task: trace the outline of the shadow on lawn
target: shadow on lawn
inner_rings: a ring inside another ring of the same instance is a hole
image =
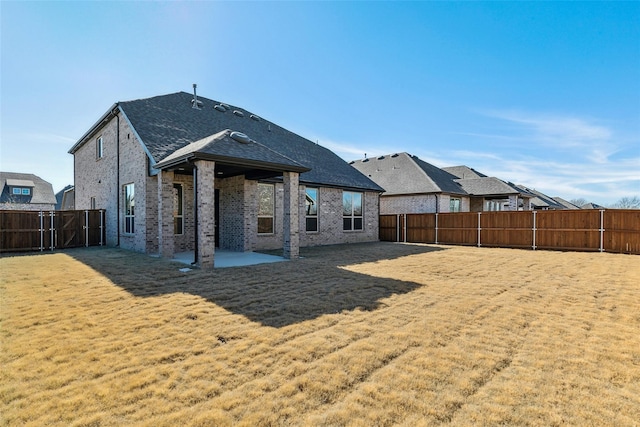
[[[377,243],[337,245],[301,249],[301,260],[213,270],[194,270],[187,272],[179,272],[183,265],[119,249],[72,250],[66,253],[109,278],[114,284],[139,297],[150,297],[175,293],[186,293],[199,296],[233,313],[238,314],[266,326],[281,327],[316,318],[322,315],[357,309],[374,310],[385,304],[380,301],[394,294],[408,293],[419,287],[416,283],[376,277],[344,270],[341,266],[372,262],[437,251],[444,249],[421,245],[406,245],[381,242]]]

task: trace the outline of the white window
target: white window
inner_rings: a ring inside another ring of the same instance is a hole
[[[460,212],[461,200],[460,198],[451,198],[450,201],[450,212]]]
[[[174,228],[174,234],[179,235],[184,234],[184,226],[183,203],[183,186],[180,184],[173,184],[173,195],[174,199],[173,206]]]
[[[358,192],[353,192],[343,191],[343,231],[363,230],[363,194]]]
[[[316,188],[306,188],[305,204],[306,212],[306,232],[318,232],[318,199],[319,190]]]
[[[91,197],[90,200],[90,209],[96,209],[96,201],[95,197]]]
[[[27,196],[31,194],[31,189],[29,188],[13,187],[12,190],[12,194],[15,195],[25,195]]]
[[[103,158],[103,140],[102,136],[101,136],[96,139],[96,158],[99,159]]]
[[[275,192],[274,191],[275,188],[273,184],[258,183],[258,199],[259,204],[258,209],[258,234],[270,234],[274,233]]]
[[[124,192],[124,233],[129,234],[134,234],[135,204],[135,199],[134,184],[130,183],[123,186]]]

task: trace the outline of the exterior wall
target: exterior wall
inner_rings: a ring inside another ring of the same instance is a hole
[[[183,194],[183,219],[184,229],[183,234],[175,234],[174,237],[175,252],[194,251],[194,196],[193,175],[189,175],[175,173],[174,176],[174,184],[182,184]]]
[[[461,199],[461,212],[468,212],[470,205],[469,197],[463,196],[444,194],[415,194],[409,195],[380,196],[380,210],[382,215],[395,214],[408,214],[431,213],[446,213],[450,211],[450,201],[452,197]]]
[[[300,193],[299,219],[300,229],[300,247],[337,244],[378,241],[380,207],[379,202],[379,194],[375,192],[364,192],[363,231],[343,231],[343,218],[342,189],[318,187],[318,232],[306,232],[305,198],[306,186],[300,185],[299,189]]]
[[[120,229],[120,247],[140,252],[148,251],[157,252],[157,232],[152,240],[147,243],[147,207],[150,197],[147,193],[148,186],[156,194],[155,201],[157,213],[157,181],[155,177],[147,177],[147,156],[125,118],[120,114],[119,126],[120,144],[120,179],[118,183],[117,146],[117,120],[113,118],[103,126],[81,147],[74,153],[74,170],[75,208],[81,210],[91,208],[91,198],[95,198],[95,208],[106,210],[107,245],[114,246],[118,244],[118,229]],[[135,235],[122,234],[124,218],[120,214],[120,227],[118,227],[118,200],[120,200],[120,210],[122,214],[124,197],[122,186],[128,183],[135,183]],[[100,160],[96,158],[96,138],[103,137],[103,156]],[[152,245],[155,239],[155,251]]]
[[[220,248],[233,251],[245,251],[246,242],[245,237],[245,181],[244,176],[238,176],[229,178],[216,180],[219,191],[219,226],[220,234],[219,238]]]
[[[0,203],[0,210],[12,210],[35,211],[50,211],[55,210],[55,204],[50,204],[42,203],[44,204],[18,203]]]

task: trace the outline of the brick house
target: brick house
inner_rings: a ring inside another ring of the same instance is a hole
[[[379,186],[350,166],[331,151],[244,109],[197,96],[193,94],[181,92],[144,99],[116,103],[85,133],[69,151],[74,157],[75,209],[106,209],[107,244],[170,258],[177,252],[194,251],[195,263],[204,268],[213,267],[215,248],[236,251],[250,251],[282,248],[285,257],[296,258],[301,246],[378,241]]]
[[[380,214],[407,214],[449,212],[469,212],[470,195],[455,181],[457,177],[413,155],[404,152],[350,162],[350,164],[386,190],[380,197]]]
[[[0,172],[0,210],[24,210],[35,211],[54,210],[56,205],[56,199],[53,191],[52,184],[33,174],[9,172]]]
[[[493,211],[506,211],[531,210],[531,206],[530,201],[535,195],[511,183],[507,182],[495,177],[490,177],[462,164],[461,166],[446,167],[441,169],[457,177],[456,181],[470,196],[470,212]]]

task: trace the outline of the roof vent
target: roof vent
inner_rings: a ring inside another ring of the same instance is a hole
[[[238,110],[234,110],[233,113],[235,115],[240,117],[244,117],[244,113],[242,113],[242,112]]]
[[[197,88],[197,84],[194,83],[193,85],[194,97],[191,102],[192,104],[192,108],[196,109],[200,109],[202,107],[203,103],[197,99],[196,88]]]
[[[383,156],[380,156],[376,159],[381,160],[385,158],[384,154]]]
[[[214,106],[214,110],[215,108],[216,110],[221,112],[225,112],[227,111],[222,105],[218,104]]]
[[[234,131],[235,132],[231,132],[230,137],[237,142],[245,144],[251,143],[251,139],[245,134],[240,132]]]
[[[370,159],[366,158],[362,160],[363,163],[366,162],[370,161],[368,160]]]
[[[253,114],[252,115],[251,113],[250,118],[256,121],[261,121],[261,118]]]
[[[231,110],[231,108],[228,104],[222,103],[219,104],[228,111],[229,110]]]
[[[393,158],[398,157],[398,154],[396,153],[394,154],[392,154],[391,157]]]

